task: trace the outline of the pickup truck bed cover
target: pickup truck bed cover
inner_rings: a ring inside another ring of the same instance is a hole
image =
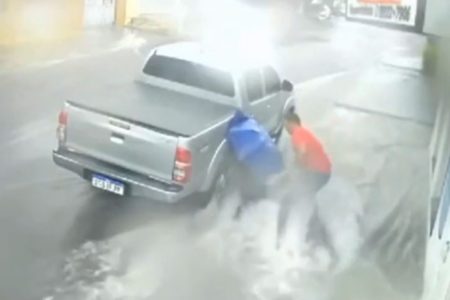
[[[71,105],[105,114],[132,122],[142,124],[173,135],[186,136],[192,136],[211,126],[229,117],[235,110],[232,106],[228,106],[192,96],[139,82],[135,82],[128,84],[112,84],[104,86],[94,90],[88,89],[79,94],[71,95],[69,102]]]

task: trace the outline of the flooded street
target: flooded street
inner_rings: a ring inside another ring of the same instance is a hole
[[[230,190],[220,210],[213,203],[204,211],[196,213],[188,206],[174,206],[138,198],[121,198],[95,190],[79,178],[54,166],[51,160],[51,151],[54,147],[57,114],[68,92],[91,87],[97,79],[110,79],[114,82],[132,80],[149,48],[166,41],[148,38],[143,44],[127,36],[112,44],[112,50],[28,67],[6,68],[0,75],[1,96],[11,100],[2,103],[1,135],[5,141],[0,148],[2,171],[0,222],[0,236],[4,245],[0,251],[0,263],[6,279],[0,285],[1,299],[96,300],[184,299],[189,300],[215,299],[272,300],[417,300],[421,291],[426,224],[425,220],[428,167],[427,149],[431,133],[430,116],[435,112],[420,100],[426,91],[420,72],[414,63],[422,51],[423,39],[413,34],[386,30],[357,24],[339,22],[332,28],[307,28],[290,42],[277,48],[278,66],[296,85],[297,110],[304,121],[322,140],[333,161],[333,176],[328,185],[313,199],[299,199],[291,213],[280,249],[276,247],[276,220],[282,195],[291,191],[289,185],[276,184],[274,194],[247,207],[238,220],[232,219],[239,200],[234,190]],[[306,240],[314,203],[318,208],[323,227],[313,231],[319,246],[313,247]],[[285,132],[280,143],[287,162],[290,160],[288,138]],[[117,47],[125,41],[132,41],[132,47]]]
[[[150,224],[106,241],[86,243],[67,257],[63,270],[64,280],[51,294],[56,299],[269,299],[355,300],[363,299],[404,300],[418,299],[421,290],[424,249],[426,203],[421,201],[425,195],[427,145],[432,127],[412,119],[399,118],[377,112],[368,112],[341,106],[335,99],[350,98],[358,92],[346,88],[346,84],[360,74],[345,74],[335,77],[301,84],[297,87],[298,109],[305,121],[323,140],[333,159],[334,172],[331,180],[315,199],[298,199],[291,212],[280,248],[276,247],[276,221],[282,195],[295,189],[295,182],[274,184],[271,196],[247,207],[237,221],[232,217],[240,199],[231,190],[225,200],[225,206],[220,209],[213,203],[207,209],[196,214],[184,213],[164,216],[159,212]],[[312,230],[308,227],[315,200],[323,226]],[[285,133],[280,144],[288,165],[291,158],[289,142]],[[417,77],[401,70],[390,70],[404,76],[412,85]],[[415,118],[426,118],[421,110]],[[374,67],[382,72],[385,67],[381,65]],[[307,234],[315,243],[307,242]],[[378,89],[385,91],[381,82]],[[394,106],[389,113],[396,113]],[[337,90],[343,94],[330,93]]]

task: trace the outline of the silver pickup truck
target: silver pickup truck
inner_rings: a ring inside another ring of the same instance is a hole
[[[67,101],[59,115],[59,125],[57,130],[58,146],[53,152],[53,159],[56,164],[76,173],[96,187],[120,195],[142,196],[161,201],[172,203],[198,192],[213,192],[220,177],[227,168],[230,161],[230,153],[225,137],[228,123],[236,110],[241,110],[256,118],[276,139],[282,132],[282,114],[294,105],[292,84],[286,80],[282,81],[273,67],[265,64],[233,61],[206,50],[200,44],[187,42],[161,46],[151,52],[137,80],[107,85],[103,91],[91,94],[84,92],[75,99]]]

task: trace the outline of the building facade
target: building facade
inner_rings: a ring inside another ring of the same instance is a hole
[[[438,107],[436,119],[429,151],[430,167],[430,183],[429,198],[427,250],[425,268],[423,300],[445,300],[450,299],[450,87],[449,83],[450,73],[450,2],[443,0],[428,0],[425,12],[425,19],[423,32],[429,36],[429,58],[433,63],[433,82],[438,102]]]

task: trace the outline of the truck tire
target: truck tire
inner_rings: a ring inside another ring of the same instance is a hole
[[[217,177],[209,193],[210,198],[208,203],[213,202],[214,204],[214,202],[219,206],[217,207],[222,207],[223,201],[227,193],[229,184],[229,179],[228,177],[229,175],[227,171],[223,172],[221,172]]]
[[[211,229],[216,223],[221,214],[222,210],[224,206],[224,201],[228,191],[229,181],[225,172],[221,172],[223,173],[218,174],[214,183],[209,191],[201,193],[198,193],[194,214],[192,225],[192,229],[198,233],[207,231]]]
[[[187,201],[192,205],[195,210],[201,210],[207,207],[210,203],[215,202],[220,205],[227,191],[229,183],[229,179],[228,178],[229,174],[228,169],[219,173],[214,180],[213,183],[208,191],[196,193],[195,195],[190,196],[190,201]]]

